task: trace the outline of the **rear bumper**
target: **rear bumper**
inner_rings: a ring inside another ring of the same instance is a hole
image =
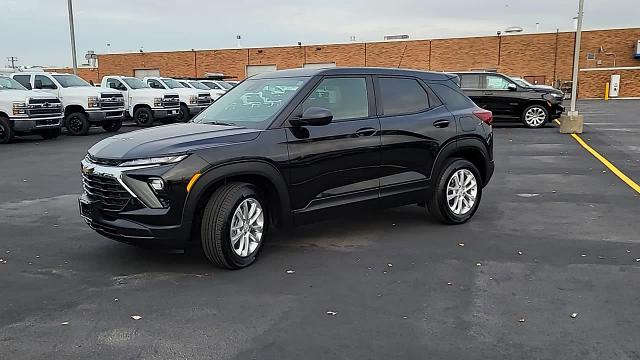
[[[44,130],[60,128],[62,124],[62,115],[53,117],[29,118],[9,118],[13,123],[14,130],[20,132],[36,132],[40,130]]]
[[[179,112],[179,108],[171,108],[167,109],[163,108],[155,108],[157,109],[152,109],[152,112],[155,119],[169,118],[173,118],[178,116]]]
[[[111,120],[120,120],[124,119],[125,114],[125,110],[123,107],[122,109],[104,110],[93,110],[87,111],[88,118],[90,122],[99,122]]]

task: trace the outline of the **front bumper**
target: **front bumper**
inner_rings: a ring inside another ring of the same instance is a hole
[[[40,130],[44,130],[60,128],[62,125],[62,115],[58,116],[47,117],[33,118],[23,118],[15,117],[10,119],[13,123],[13,127],[15,131],[22,132],[36,132]]]
[[[152,109],[152,111],[154,119],[170,118],[174,118],[178,116],[179,112],[179,108],[156,108]]]
[[[563,113],[565,111],[565,107],[561,104],[551,104],[550,115],[551,120],[559,118]]]
[[[120,120],[124,119],[125,113],[125,109],[124,108],[120,109],[98,110],[90,110],[86,111],[87,115],[90,122],[99,122],[113,120]]]
[[[206,104],[208,105],[188,105],[189,115],[193,116],[199,113],[210,105],[211,104]]]

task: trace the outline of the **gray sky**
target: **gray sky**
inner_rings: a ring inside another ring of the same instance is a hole
[[[493,35],[498,30],[514,25],[520,26],[530,33],[536,30],[536,22],[540,22],[540,31],[571,30],[577,10],[577,0],[313,0],[271,0],[267,1],[245,0],[222,1],[214,0],[111,0],[107,1],[85,0],[74,0],[77,45],[79,62],[83,62],[87,49],[106,54],[110,42],[110,52],[137,51],[142,45],[145,51],[227,48],[236,47],[236,35],[241,34],[243,47],[303,44],[346,42],[354,35],[358,41],[376,41],[388,34],[408,34],[413,39],[421,39],[484,35]],[[3,36],[0,48],[0,67],[6,66],[8,56],[18,56],[18,65],[44,65],[69,66],[71,62],[67,7],[67,0],[0,0]],[[585,0],[585,25],[586,29],[633,27],[640,26],[638,0]]]

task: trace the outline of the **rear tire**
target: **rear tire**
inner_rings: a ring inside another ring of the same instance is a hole
[[[150,127],[153,123],[153,114],[152,112],[149,108],[143,107],[136,109],[134,113],[134,120],[138,126],[143,127]]]
[[[88,134],[90,127],[87,115],[81,112],[72,112],[65,117],[65,126],[69,134],[75,136],[84,136]]]
[[[114,120],[112,121],[104,122],[102,126],[105,131],[110,132],[115,132],[119,130],[122,126],[122,120]]]
[[[41,137],[46,140],[54,139],[60,136],[61,134],[61,130],[62,129],[59,128],[55,129],[43,130],[40,134]]]
[[[12,127],[9,121],[6,117],[0,117],[0,144],[5,144],[9,143],[13,140],[14,136],[14,132]]]
[[[460,158],[451,158],[444,166],[435,184],[431,199],[427,202],[427,206],[431,215],[440,222],[453,225],[465,223],[474,215],[480,203],[482,194],[482,179],[478,170],[475,165],[468,161]]]
[[[184,104],[180,104],[180,109],[177,117],[176,118],[177,121],[180,122],[186,122],[190,119],[188,107]]]
[[[202,217],[200,237],[203,251],[210,262],[218,266],[229,269],[237,269],[249,266],[254,262],[262,247],[267,233],[268,210],[264,201],[255,186],[248,183],[235,182],[223,185],[215,191],[209,200],[204,210]],[[244,215],[250,221],[241,221]]]
[[[523,111],[521,119],[525,126],[529,128],[540,128],[545,126],[549,119],[549,112],[543,105],[535,104],[530,106],[529,106]]]

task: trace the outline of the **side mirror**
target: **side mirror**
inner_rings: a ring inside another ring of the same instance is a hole
[[[515,91],[517,90],[517,86],[515,84],[511,83],[509,85],[508,83],[507,89],[511,91]]]
[[[40,80],[35,80],[34,83],[34,88],[37,89],[42,89],[42,81]]]
[[[289,121],[292,126],[322,126],[330,124],[333,118],[331,111],[325,108],[315,107],[311,107],[304,111],[301,117],[294,118]]]

